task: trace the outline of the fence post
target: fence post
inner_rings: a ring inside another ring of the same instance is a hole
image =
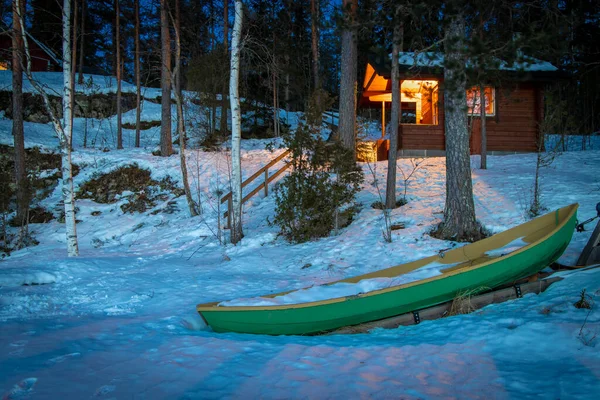
[[[228,207],[227,224],[227,228],[230,229],[231,229],[231,219],[233,206],[232,205],[232,198],[231,195],[228,199]]]
[[[268,196],[268,179],[269,177],[268,168],[265,169],[264,185],[264,189],[265,197]]]

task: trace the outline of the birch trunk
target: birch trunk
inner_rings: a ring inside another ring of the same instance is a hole
[[[13,10],[12,55],[12,108],[13,124],[12,131],[14,142],[14,160],[17,202],[17,220],[21,226],[27,225],[27,212],[29,207],[28,182],[25,166],[24,132],[23,113],[23,95],[22,91],[23,79],[24,46],[21,25],[19,15],[24,14],[24,10],[26,9],[25,0],[20,2],[14,2],[12,3]],[[20,7],[19,11],[16,7]]]
[[[59,140],[61,155],[62,191],[64,207],[67,250],[69,256],[79,256],[75,214],[75,204],[72,175],[71,150],[72,135],[71,116],[71,100],[72,96],[71,83],[71,71],[72,65],[71,61],[70,16],[70,0],[64,0],[62,20],[63,34],[63,97],[62,101],[63,111],[63,118],[62,123],[57,117],[50,102],[49,97],[45,90],[33,77],[31,70],[31,56],[25,29],[24,19],[25,13],[19,12],[22,1],[15,0],[19,17],[26,58],[26,67],[25,72],[30,82],[38,94],[42,96],[45,108],[50,117],[52,125]]]
[[[356,94],[357,72],[357,39],[356,24],[357,0],[343,0],[344,25],[341,36],[341,73],[339,107],[339,132],[340,138],[344,146],[351,150],[354,158],[356,149],[355,141],[356,131],[355,127],[356,123]]]
[[[140,64],[140,9],[139,0],[135,0],[134,10],[135,14],[135,58],[134,62],[136,87],[136,124],[135,143],[135,147],[140,147],[141,115],[141,87]]]
[[[161,24],[161,87],[162,91],[161,108],[161,133],[160,146],[161,156],[167,157],[172,154],[171,121],[171,60],[170,37],[167,4],[168,0],[160,0]]]
[[[116,96],[117,108],[116,112],[117,122],[117,149],[123,149],[122,126],[122,114],[121,99],[122,95],[121,78],[122,69],[121,54],[120,29],[120,11],[119,0],[115,0],[115,20],[116,42],[116,65],[117,91]]]
[[[399,6],[397,6],[396,13],[396,23],[394,27],[393,37],[391,81],[392,89],[392,102],[390,140],[390,145],[388,159],[388,166],[386,186],[386,193],[385,208],[389,210],[396,208],[396,170],[398,146],[398,134],[400,118],[399,117],[401,110],[401,97],[399,73],[399,53],[402,45],[403,27],[401,21],[398,19],[400,15]]]
[[[73,95],[71,81],[72,76],[71,71],[72,67],[70,38],[71,32],[70,20],[71,14],[71,0],[64,0],[63,5],[63,84],[64,89],[63,102],[63,126],[62,139],[59,132],[59,137],[61,144],[62,184],[62,191],[64,204],[67,247],[68,256],[78,256],[79,254],[76,225],[75,206],[72,172],[71,152],[72,146],[72,99]]]
[[[469,145],[469,135],[467,123],[466,80],[464,46],[465,25],[463,16],[459,14],[450,17],[445,37],[445,56],[444,83],[446,164],[446,198],[443,223],[439,232],[442,238],[458,241],[471,241],[480,238],[479,228],[476,220],[472,186]]]
[[[238,87],[239,81],[239,73],[241,46],[241,36],[243,13],[243,5],[241,0],[235,0],[235,15],[234,26],[232,34],[232,43],[230,67],[230,84],[229,88],[230,104],[232,115],[232,148],[231,152],[232,162],[232,183],[231,238],[231,243],[236,244],[243,238],[242,222],[242,196],[241,157],[240,153],[241,139],[241,112]]]
[[[480,108],[481,124],[480,122],[481,130],[481,145],[480,168],[483,169],[487,169],[487,145],[486,114],[486,98],[483,84],[481,84],[479,88],[480,90],[481,101]]]

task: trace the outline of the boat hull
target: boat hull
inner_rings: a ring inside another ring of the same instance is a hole
[[[519,226],[486,239],[446,253],[443,257],[437,256],[342,281],[357,282],[362,279],[399,275],[399,271],[412,270],[422,264],[447,261],[452,267],[441,275],[394,287],[358,295],[310,303],[276,306],[257,306],[221,307],[214,303],[198,305],[197,309],[207,323],[215,332],[232,332],[279,335],[291,335],[312,334],[390,317],[428,307],[448,301],[465,292],[482,292],[536,273],[558,259],[570,242],[576,222],[576,204],[561,209]],[[485,249],[494,248],[494,242],[507,244],[513,238],[520,237],[538,238],[519,251],[492,259],[484,256]],[[463,262],[455,267],[456,261]]]

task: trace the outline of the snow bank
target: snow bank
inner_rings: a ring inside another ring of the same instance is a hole
[[[54,283],[58,281],[57,275],[44,271],[25,271],[19,272],[13,271],[5,274],[3,270],[0,270],[0,286],[11,287],[26,285],[40,285]]]

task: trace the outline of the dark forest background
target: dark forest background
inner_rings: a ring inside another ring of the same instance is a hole
[[[506,59],[515,54],[513,46],[519,46],[519,52],[548,61],[565,71],[565,78],[553,84],[546,93],[548,103],[558,109],[555,132],[588,134],[600,131],[600,3],[596,0],[550,0],[473,2],[456,0],[464,4],[472,56],[493,55]],[[240,85],[241,96],[248,100],[265,104],[273,104],[273,91],[277,91],[279,107],[293,111],[304,110],[315,85],[311,63],[311,0],[244,0],[246,19],[244,34],[246,41]],[[227,22],[224,16],[223,0],[181,0],[181,33],[184,88],[209,93],[222,93],[229,75],[229,58],[224,49],[224,22],[229,23],[229,35],[233,21],[233,5],[230,1]],[[368,55],[374,53],[387,53],[391,52],[393,5],[403,2],[405,15],[403,51],[436,51],[442,47],[444,9],[447,2],[435,0],[413,1],[359,0],[357,25],[358,45],[358,90],[360,90]],[[115,0],[78,0],[79,24],[84,23],[84,33],[79,28],[79,40],[83,40],[84,71],[102,74],[115,74]],[[317,20],[319,49],[318,71],[320,85],[335,98],[339,93],[340,55],[340,31],[343,27],[341,0],[314,0],[318,8]],[[160,87],[160,20],[158,0],[140,0],[142,85]],[[61,54],[61,0],[27,0],[28,30],[57,54]],[[124,59],[124,79],[134,82],[134,0],[120,0],[121,47]],[[9,25],[11,0],[1,0],[2,18]]]

